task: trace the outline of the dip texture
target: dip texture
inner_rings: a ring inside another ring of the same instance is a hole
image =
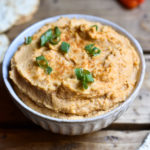
[[[96,116],[109,111],[117,106],[124,101],[131,94],[135,87],[138,77],[140,60],[138,55],[128,39],[110,27],[96,22],[92,22],[82,19],[75,19],[61,18],[56,22],[47,24],[44,26],[36,33],[32,37],[32,41],[19,47],[19,48],[11,60],[11,64],[10,77],[14,83],[16,92],[23,102],[33,109],[37,111],[53,117],[69,119],[76,119]],[[60,36],[60,41],[54,45],[48,42],[43,46],[40,45],[40,38],[46,31],[50,29],[54,30],[55,27],[58,27],[61,33]],[[75,68],[81,68],[89,71],[94,79],[94,82],[88,83],[88,89],[83,88],[75,73]],[[39,66],[36,60],[38,56],[43,56],[47,60],[48,66],[52,68],[52,72],[48,73],[43,68]],[[92,56],[85,50],[85,46],[90,44],[94,44],[95,47],[101,51],[96,56]],[[60,51],[62,42],[67,42],[70,46],[67,52]]]

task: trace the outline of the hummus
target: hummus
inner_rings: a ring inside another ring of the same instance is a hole
[[[128,39],[110,27],[96,22],[92,22],[82,19],[76,19],[60,18],[58,21],[44,25],[38,32],[33,35],[31,43],[21,45],[11,60],[11,64],[10,77],[14,83],[16,92],[23,102],[33,109],[41,113],[58,118],[73,119],[91,117],[105,113],[113,109],[125,100],[131,94],[135,87],[138,77],[140,59],[138,55]],[[55,29],[53,28],[58,27],[61,33],[60,36],[60,41],[54,45],[48,42],[43,46],[40,45],[40,39],[42,35],[50,29]],[[95,82],[88,83],[88,89],[81,88],[81,82],[77,77],[75,73],[75,68],[82,68],[88,70],[91,74]],[[45,69],[44,69],[37,64],[36,58],[40,56],[44,56],[48,64],[52,69],[51,73],[46,73]],[[94,42],[94,46],[101,51],[95,56],[91,56],[85,49],[84,47]],[[60,49],[62,42],[66,42],[70,45],[69,52],[63,53]]]

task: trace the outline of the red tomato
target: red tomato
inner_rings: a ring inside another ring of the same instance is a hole
[[[143,4],[144,0],[138,0],[140,5],[142,2]]]
[[[130,9],[137,7],[138,5],[144,2],[144,0],[120,0],[121,3],[126,7]]]

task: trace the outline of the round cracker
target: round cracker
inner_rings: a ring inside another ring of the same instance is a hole
[[[38,8],[39,4],[39,0],[0,0],[0,33],[1,33],[6,31],[14,25],[17,24],[23,23],[30,20]]]
[[[16,8],[17,14],[21,15],[20,16],[16,23],[16,25],[24,23],[32,19],[33,16],[37,10],[39,6],[40,1],[38,0],[22,0],[24,1],[20,0],[16,0],[15,4],[16,3],[17,3]]]
[[[0,63],[2,63],[3,59],[4,56],[7,49],[9,45],[9,41],[8,37],[4,34],[0,34]]]
[[[0,0],[0,33],[4,32],[10,28],[10,26],[11,28],[14,23],[15,25],[16,20],[19,19],[19,15],[16,14],[13,3],[13,0]]]

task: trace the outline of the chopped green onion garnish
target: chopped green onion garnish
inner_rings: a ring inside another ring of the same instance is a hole
[[[80,80],[82,85],[84,89],[87,89],[88,87],[88,83],[94,82],[94,79],[91,73],[87,70],[81,68],[77,68],[75,69],[75,73],[76,75],[78,80]]]
[[[52,36],[50,39],[50,43],[54,45],[55,45],[59,43],[61,39],[60,40],[60,36],[56,37],[58,36]]]
[[[101,50],[99,48],[95,47],[91,50],[93,50],[92,55],[95,56],[99,54],[100,54]]]
[[[79,68],[77,68],[75,69],[75,73],[76,75],[78,80],[82,80],[83,76],[83,69]]]
[[[92,47],[93,49],[94,44],[88,44],[90,45],[86,45],[85,48],[86,51],[91,51]]]
[[[60,38],[61,33],[58,27],[56,27],[55,26],[54,31],[53,33],[51,29],[50,29],[45,32],[41,37],[40,39],[41,43],[41,46],[43,46],[48,42],[49,42],[54,45],[58,44],[61,39]]]
[[[46,69],[47,74],[50,74],[52,71],[52,69],[49,65]]]
[[[26,38],[25,39],[25,44],[30,44],[32,41],[32,37],[30,36]]]
[[[48,66],[48,62],[44,56],[38,56],[37,58],[36,56],[36,61],[41,68],[46,68]]]
[[[94,44],[90,44],[85,46],[85,50],[92,56],[96,56],[96,55],[100,54],[101,50],[99,48],[95,47],[94,48]]]
[[[70,44],[66,42],[62,42],[60,48],[61,51],[65,53],[67,53],[69,51],[70,45]]]
[[[98,26],[97,25],[93,25],[90,27],[95,27],[96,29],[97,32],[98,30]]]
[[[36,56],[36,60],[37,64],[47,72],[47,74],[50,74],[52,72],[52,68],[48,65],[48,62],[46,58],[42,55],[37,57]]]
[[[52,35],[52,30],[50,29],[48,30],[41,36],[40,41],[41,46],[43,46],[51,39]]]
[[[94,82],[94,80],[91,73],[87,70],[83,70],[83,74],[85,74],[85,81],[88,82]]]
[[[54,28],[55,34],[57,37],[61,35],[61,33],[58,27],[57,26]]]

